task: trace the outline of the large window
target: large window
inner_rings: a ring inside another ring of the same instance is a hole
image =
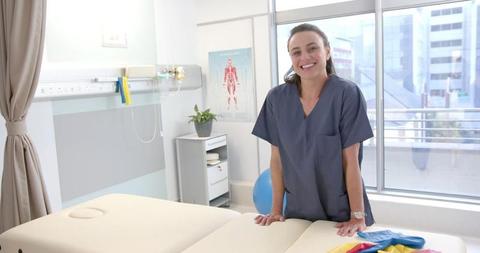
[[[384,86],[385,108],[384,114],[385,124],[385,188],[392,189],[412,190],[439,193],[480,197],[480,170],[474,165],[480,163],[480,109],[478,109],[479,94],[475,92],[480,75],[475,71],[477,50],[475,41],[479,34],[475,27],[477,12],[475,3],[470,2],[454,3],[384,12]]]
[[[374,138],[364,143],[364,156],[362,172],[366,185],[384,191],[406,191],[472,198],[480,198],[480,170],[477,166],[480,162],[480,9],[478,1],[461,2],[418,7],[414,6],[386,6],[391,9],[381,12],[383,25],[382,50],[376,49],[375,32],[375,14],[372,7],[365,8],[365,14],[355,15],[340,2],[338,6],[345,9],[345,14],[332,18],[326,13],[313,14],[305,10],[311,23],[316,25],[326,33],[331,43],[334,62],[338,75],[353,81],[360,87],[367,101],[372,128],[383,135],[383,146],[378,147]],[[281,17],[277,17],[277,40],[279,80],[283,80],[283,75],[291,65],[286,48],[289,30],[305,19],[298,10],[293,10],[290,16],[283,10]],[[377,84],[375,58],[375,52],[383,52],[383,85]],[[383,105],[377,109],[376,95],[377,90],[383,93]],[[383,129],[376,129],[377,111],[382,113]],[[385,164],[376,164],[376,155],[382,158]],[[390,5],[401,5],[401,2],[388,1]],[[335,9],[336,2],[325,8]]]

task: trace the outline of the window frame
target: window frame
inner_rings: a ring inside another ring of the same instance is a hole
[[[426,199],[445,200],[452,202],[480,204],[480,197],[454,194],[428,192],[416,190],[392,189],[385,187],[385,156],[384,152],[385,148],[384,141],[384,118],[383,95],[384,90],[383,79],[384,70],[383,61],[383,13],[389,11],[433,6],[438,5],[462,2],[469,2],[469,0],[405,0],[401,1],[393,0],[355,0],[349,1],[289,10],[284,10],[277,12],[275,9],[275,0],[271,0],[272,25],[271,44],[273,46],[272,55],[272,67],[276,72],[272,76],[278,77],[277,40],[276,30],[277,26],[301,22],[306,22],[365,14],[375,14],[375,41],[376,67],[376,129],[376,143],[377,147],[376,152],[376,187],[366,187],[369,192],[385,195],[415,197]],[[459,8],[452,8],[450,15],[454,15],[465,12],[462,8],[460,12],[455,11]],[[273,85],[277,85],[277,78],[272,78]],[[457,45],[450,45],[454,42],[450,42],[449,47],[457,47]],[[443,41],[437,41],[440,45]],[[447,14],[440,13],[438,16]],[[464,43],[461,40],[460,46]],[[445,47],[441,45],[437,47]]]

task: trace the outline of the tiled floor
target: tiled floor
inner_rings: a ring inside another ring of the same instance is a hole
[[[462,237],[465,242],[467,249],[467,253],[480,253],[480,238],[468,237]],[[237,211],[241,213],[246,213],[250,212],[251,213],[255,213],[257,212],[255,208],[254,207],[238,205],[232,203],[229,208],[233,210]]]

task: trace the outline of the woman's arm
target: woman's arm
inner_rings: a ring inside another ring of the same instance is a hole
[[[342,158],[343,156],[343,166],[345,174],[346,185],[349,199],[350,208],[352,212],[364,212],[363,188],[361,175],[358,158],[360,144],[357,143],[346,148],[343,151]]]
[[[273,222],[278,221],[284,221],[284,218],[282,214],[283,204],[284,189],[283,178],[283,168],[281,162],[280,154],[278,146],[271,145],[271,158],[270,163],[271,171],[272,189],[273,197],[272,205],[272,209],[270,214],[265,216],[264,215],[260,215],[256,217],[256,223],[262,225],[269,225]]]
[[[284,193],[283,172],[283,168],[281,162],[280,155],[278,147],[272,145],[271,158],[270,165],[271,169],[272,185],[273,201],[271,214],[274,215],[278,214],[282,216],[283,200]]]
[[[342,150],[343,170],[344,168],[345,179],[351,212],[361,214],[359,218],[351,216],[350,221],[337,224],[338,229],[338,234],[344,236],[353,236],[358,231],[362,231],[366,228],[364,214],[364,210],[363,187],[361,175],[358,158],[360,144],[356,143]]]

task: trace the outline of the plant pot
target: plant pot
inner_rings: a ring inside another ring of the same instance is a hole
[[[212,131],[212,120],[202,123],[200,123],[194,122],[196,131],[199,138],[200,137],[209,137]]]

